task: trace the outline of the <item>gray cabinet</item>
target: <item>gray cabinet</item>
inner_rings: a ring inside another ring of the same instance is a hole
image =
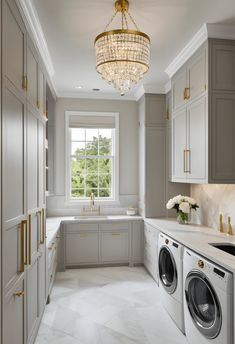
[[[172,103],[173,111],[174,111],[178,108],[186,103],[186,95],[185,91],[188,86],[187,69],[185,68],[183,68],[177,72],[172,81]]]
[[[131,242],[131,263],[133,264],[138,263],[143,263],[143,247],[144,249],[143,243],[143,239],[144,235],[143,230],[143,221],[134,221],[136,222],[132,222]]]
[[[29,102],[30,102],[32,106],[37,107],[38,105],[38,64],[36,56],[36,53],[33,44],[28,37],[27,46],[27,98]]]
[[[172,83],[176,83],[183,70],[187,71],[188,79],[185,90],[186,102],[180,104],[178,109],[173,111],[172,120],[172,181],[177,182],[200,183],[235,183],[235,142],[233,139],[234,125],[235,67],[235,41],[210,39],[191,57],[174,77]],[[176,97],[175,92],[173,87],[172,101]]]
[[[159,232],[157,229],[146,223],[144,225],[144,265],[149,272],[158,284],[159,277],[158,276],[158,238]]]
[[[101,231],[100,238],[101,243],[100,244],[100,262],[103,263],[128,263],[129,261],[129,233],[128,229],[126,230],[121,230],[115,229],[117,230],[105,231]],[[112,226],[109,227],[112,228]]]

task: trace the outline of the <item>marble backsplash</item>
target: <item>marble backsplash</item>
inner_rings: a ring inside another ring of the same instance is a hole
[[[231,219],[233,228],[233,232],[235,235],[235,185],[225,185],[213,184],[209,185],[205,184],[200,185],[191,185],[191,195],[198,203],[200,207],[197,211],[192,214],[192,221],[195,223],[205,225],[213,228],[218,230],[219,216],[219,212],[221,211],[223,215],[224,223],[224,227],[227,231],[227,217],[231,215]]]

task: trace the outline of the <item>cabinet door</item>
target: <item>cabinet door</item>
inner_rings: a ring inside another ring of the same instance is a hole
[[[42,121],[38,121],[38,207],[42,209],[45,205],[45,125]]]
[[[188,72],[189,88],[190,100],[192,100],[199,96],[205,92],[207,87],[207,66],[206,49],[204,48],[200,53],[196,53],[190,60],[188,66]]]
[[[15,93],[13,86],[7,85],[4,82],[2,98],[2,187],[2,209],[3,227],[2,246],[3,282],[4,288],[8,288],[19,278],[22,257],[21,238],[21,221],[26,219],[26,207],[25,178],[26,174],[25,167],[25,159],[26,155],[25,148],[25,105],[19,94]]]
[[[212,107],[210,117],[210,134],[211,132],[210,146],[209,150],[211,154],[211,159],[210,182],[215,183],[235,183],[235,142],[234,138],[235,128],[235,96],[232,94],[214,94],[211,99]]]
[[[213,41],[212,46],[212,66],[211,70],[212,84],[212,88],[215,90],[225,90],[230,91],[235,90],[235,46],[224,43],[225,44],[214,43]]]
[[[126,231],[114,231],[110,232],[101,232],[101,262],[103,263],[108,262],[106,263],[113,262],[128,262],[129,260],[128,239],[128,232]]]
[[[13,290],[8,293],[10,294],[5,295],[3,303],[3,312],[4,316],[2,320],[3,320],[3,332],[2,336],[3,340],[3,343],[10,344],[25,344],[24,334],[24,330],[25,326],[24,322],[25,316],[25,297],[24,293],[25,291],[24,284],[24,280],[20,280]]]
[[[38,291],[39,311],[39,317],[42,314],[45,307],[47,295],[46,294],[46,260],[45,245],[44,245],[40,247],[38,266]]]
[[[28,212],[32,211],[36,209],[38,205],[38,121],[36,116],[28,109],[27,120],[27,187],[27,191],[28,199],[27,197],[28,207]]]
[[[198,183],[201,182],[207,182],[207,156],[208,158],[207,149],[207,124],[206,101],[206,95],[198,100],[190,104],[187,111],[188,133],[188,147],[186,159],[187,170],[189,171],[188,175],[188,179],[192,182],[193,181]]]
[[[38,104],[38,64],[36,59],[34,50],[33,45],[33,44],[28,38],[27,51],[27,92],[28,100],[35,108]]]
[[[23,84],[23,79],[25,75],[25,28],[18,12],[16,8],[12,4],[13,2],[11,1],[11,7],[7,0],[3,0],[2,18],[3,22],[2,37],[2,42],[3,46],[2,48],[3,60],[2,58],[3,66],[3,74],[18,90],[22,90]]]
[[[146,217],[152,217],[165,216],[166,212],[165,201],[165,183],[166,175],[165,158],[165,154],[166,132],[165,127],[153,127],[149,128],[146,128],[146,205]]]
[[[132,250],[132,256],[131,258],[133,263],[142,263],[143,261],[143,222],[141,221],[137,221],[132,223],[132,238],[131,242]]]
[[[186,171],[186,147],[187,141],[186,143],[187,120],[187,113],[185,107],[183,109],[174,114],[172,125],[172,181],[185,180],[187,176]]]
[[[185,104],[186,100],[184,98],[184,93],[185,89],[187,86],[187,72],[186,67],[184,67],[173,77],[172,82],[172,101],[173,111],[184,104]]]
[[[31,339],[34,338],[36,331],[39,319],[38,300],[38,256],[28,268],[27,271],[27,342],[30,342]]]
[[[91,264],[97,264],[99,259],[99,249],[98,236],[98,232],[83,232],[79,233],[67,233],[66,238],[66,265]]]

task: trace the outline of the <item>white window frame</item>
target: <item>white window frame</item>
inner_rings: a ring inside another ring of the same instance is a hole
[[[112,198],[104,199],[99,199],[95,200],[95,204],[106,204],[110,205],[114,204],[119,204],[119,113],[115,112],[97,112],[75,111],[65,111],[65,197],[65,203],[68,205],[74,204],[75,205],[84,205],[89,204],[90,201],[86,199],[75,199],[71,197],[71,168],[70,164],[71,160],[70,158],[71,152],[71,139],[69,127],[69,120],[71,116],[98,116],[96,117],[103,116],[115,117],[115,138],[113,143],[114,145],[113,150],[114,154],[113,167],[113,174],[112,178],[113,182],[112,189]]]

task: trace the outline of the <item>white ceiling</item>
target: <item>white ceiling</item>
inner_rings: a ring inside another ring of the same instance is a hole
[[[52,60],[55,72],[53,80],[58,96],[76,96],[80,97],[87,96],[96,97],[97,93],[92,92],[92,88],[100,88],[99,96],[119,98],[117,92],[98,75],[95,69],[95,62],[94,39],[103,30],[113,14],[113,0],[31,0],[39,18]],[[205,23],[212,23],[235,24],[235,0],[130,0],[130,11],[141,31],[147,32],[151,39],[151,66],[149,71],[138,86],[133,89],[126,97],[131,98],[141,84],[152,87],[164,85],[168,80],[165,69],[200,28]],[[83,85],[83,90],[76,90],[75,85]]]

